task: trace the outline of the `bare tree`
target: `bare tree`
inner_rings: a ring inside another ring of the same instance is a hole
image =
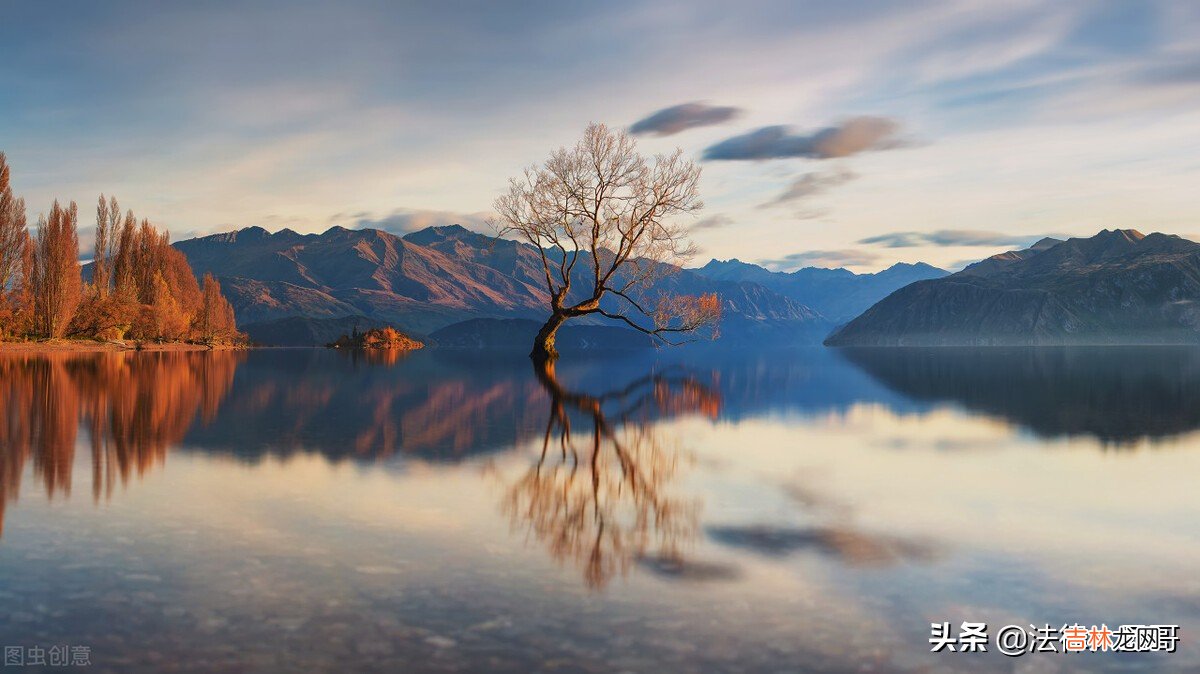
[[[501,236],[512,235],[535,246],[540,255],[552,313],[536,337],[530,356],[536,360],[556,359],[555,336],[560,326],[571,318],[595,314],[619,321],[665,344],[673,343],[673,336],[710,329],[715,337],[721,304],[715,295],[647,297],[656,282],[675,271],[695,253],[684,228],[672,218],[696,212],[703,206],[698,194],[699,168],[679,151],[649,158],[638,153],[635,142],[627,133],[599,124],[590,124],[575,147],[556,150],[541,166],[532,166],[510,181],[509,191],[494,202],[499,219],[495,227]]]

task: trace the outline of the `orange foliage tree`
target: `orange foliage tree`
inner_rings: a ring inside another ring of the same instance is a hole
[[[28,263],[32,245],[26,226],[25,202],[13,194],[10,183],[10,172],[5,155],[0,152],[0,338],[21,335],[27,332]]]
[[[139,223],[131,211],[126,214],[123,221],[112,213],[119,207],[113,199],[107,213],[112,230],[106,234],[111,242],[104,254],[113,286],[106,291],[96,287],[102,282],[94,276],[90,305],[80,312],[76,326],[79,334],[107,338],[127,337],[140,340],[174,341],[191,340],[208,344],[231,343],[239,340],[232,309],[214,280],[205,280],[213,285],[203,292],[184,254],[170,246],[168,234],[144,219]]]
[[[78,210],[74,201],[64,208],[56,200],[48,217],[39,218],[36,241],[27,232],[24,201],[12,195],[9,169],[4,154],[0,152],[0,337],[28,336],[174,341],[195,340],[210,344],[240,341],[231,307],[214,279],[208,278],[203,292],[184,254],[170,246],[168,234],[144,219],[139,222],[131,210],[122,215],[117,198],[100,195],[96,213],[96,239],[89,284],[83,284],[78,249]]]
[[[203,279],[202,294],[202,302],[194,323],[198,339],[205,343],[220,343],[234,340],[238,337],[236,329],[232,306],[221,293],[220,284],[211,274],[206,273]]]
[[[78,257],[78,209],[74,201],[65,209],[55,200],[48,218],[42,217],[39,221],[33,255],[32,287],[34,306],[34,333],[47,338],[62,338],[80,302],[82,286]]]

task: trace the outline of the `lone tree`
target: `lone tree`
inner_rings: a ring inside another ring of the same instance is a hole
[[[696,252],[683,227],[673,218],[698,211],[703,206],[698,194],[699,167],[682,157],[682,150],[649,158],[638,153],[635,142],[626,132],[591,123],[575,147],[558,149],[540,166],[531,166],[510,182],[509,191],[494,202],[500,220],[495,225],[500,236],[512,235],[533,245],[540,254],[551,313],[537,335],[530,357],[541,362],[557,359],[555,340],[557,330],[570,318],[595,314],[622,322],[664,344],[678,343],[672,338],[682,334],[706,332],[715,337],[721,313],[720,302],[716,295],[675,295],[664,292],[649,296],[657,282],[676,272]]]

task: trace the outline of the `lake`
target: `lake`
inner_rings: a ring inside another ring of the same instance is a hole
[[[1200,349],[1166,348],[790,350],[689,349],[566,357],[553,369],[537,370],[520,354],[438,351],[369,357],[327,350],[256,350],[248,352],[2,355],[0,361],[0,644],[30,654],[58,646],[89,659],[90,671],[389,672],[715,672],[1198,671],[1200,610]],[[986,622],[992,636],[1004,625],[1181,625],[1176,653],[1001,653],[930,652],[931,623]]]

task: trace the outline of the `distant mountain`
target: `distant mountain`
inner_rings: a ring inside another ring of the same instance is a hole
[[[835,323],[843,322],[854,318],[876,302],[898,289],[916,281],[944,277],[950,272],[923,263],[898,263],[880,272],[867,274],[856,274],[843,268],[831,269],[808,267],[790,273],[770,271],[760,266],[735,259],[724,261],[714,259],[695,272],[713,279],[755,283],[812,308]]]
[[[186,256],[198,276],[209,272],[220,279],[241,327],[262,338],[282,339],[280,319],[299,318],[327,321],[358,315],[378,325],[389,324],[410,333],[427,335],[439,329],[472,318],[520,318],[537,321],[547,315],[549,306],[539,252],[528,244],[486,236],[457,225],[432,227],[401,237],[376,229],[351,230],[336,226],[320,234],[300,234],[286,229],[273,234],[257,226],[175,243]],[[722,332],[735,339],[746,338],[819,342],[833,324],[809,307],[755,283],[710,278],[688,270],[678,270],[649,291],[652,296],[662,291],[692,294],[718,292],[726,306]],[[327,333],[325,323],[294,323],[303,330],[305,340]],[[583,272],[589,265],[580,263],[577,288],[584,287]]]
[[[836,346],[1200,343],[1200,245],[1173,235],[1153,234],[1146,236],[1134,230],[1105,230],[1090,238],[1046,239],[1028,249],[995,255],[946,278],[917,282],[895,292],[831,335],[825,343]]]

